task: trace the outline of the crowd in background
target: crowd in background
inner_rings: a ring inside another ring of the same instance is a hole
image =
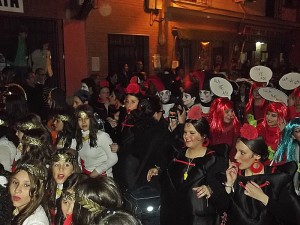
[[[67,103],[64,90],[47,84],[52,75],[48,67],[25,70],[22,78],[13,66],[2,69],[1,79],[0,145],[1,184],[0,220],[7,224],[58,224],[72,224],[76,225],[93,224],[142,224],[132,213],[124,210],[123,193],[142,187],[150,186],[159,191],[161,200],[160,221],[161,225],[216,224],[257,224],[261,225],[300,224],[299,174],[300,108],[300,87],[288,91],[288,102],[268,101],[258,91],[270,84],[254,81],[249,78],[230,80],[228,74],[215,71],[195,71],[185,74],[183,68],[166,69],[150,75],[144,71],[142,61],[138,61],[132,72],[126,63],[119,72],[109,75],[105,81],[94,75],[84,78],[73,96],[72,104]],[[228,81],[234,91],[229,97],[219,96],[214,92],[210,81],[217,76]],[[279,87],[277,83],[272,83],[273,87]]]

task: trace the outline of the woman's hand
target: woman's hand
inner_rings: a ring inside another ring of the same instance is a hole
[[[91,178],[94,178],[100,175],[96,170],[93,170],[93,171],[90,175]]]
[[[286,125],[286,122],[284,118],[282,119],[280,119],[278,123],[278,127],[280,128],[280,131],[283,131]]]
[[[116,143],[112,143],[110,146],[111,150],[113,153],[117,153],[119,150],[119,145]]]
[[[108,116],[107,121],[110,125],[113,129],[114,128],[117,127],[118,123],[117,120],[114,119],[110,117],[109,118]]]
[[[201,185],[203,186],[193,188],[192,190],[195,191],[195,192],[197,196],[197,198],[201,198],[205,196],[206,196],[207,199],[211,197],[212,191],[210,187],[205,185]]]
[[[186,120],[186,116],[187,118],[185,107],[184,109],[183,107],[182,112],[181,114],[180,111],[177,111],[177,116],[179,125],[180,124],[184,124]]]
[[[150,182],[153,176],[157,176],[159,172],[160,171],[156,168],[152,168],[148,171],[147,176],[147,181]]]
[[[226,186],[233,186],[234,183],[237,178],[238,169],[238,165],[235,163],[230,163],[229,167],[226,171],[226,177],[227,179]]]
[[[255,199],[262,202],[265,206],[268,204],[269,197],[265,194],[258,184],[257,185],[254,181],[250,181],[249,183],[248,181],[245,187],[245,195],[246,195]]]

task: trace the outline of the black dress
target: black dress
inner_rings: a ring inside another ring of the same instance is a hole
[[[231,194],[227,195],[227,199],[219,202],[221,204],[227,203],[227,221],[226,225],[300,225],[300,198],[296,195],[292,180],[293,180],[293,175],[296,170],[296,163],[291,162],[275,168],[265,166],[265,174],[244,177],[246,176],[239,175],[234,185],[234,190]],[[266,207],[259,201],[244,194],[244,187],[248,181],[254,181],[261,187],[265,194],[269,196],[269,201]]]
[[[185,157],[185,151],[182,152],[171,162],[166,170],[162,172],[161,179],[161,225],[168,225],[172,224],[181,225],[220,225],[219,216],[214,203],[213,198],[207,200],[205,197],[198,199],[195,192],[191,189],[203,185],[215,186],[216,179],[215,178],[216,173],[226,170],[227,162],[225,157],[220,156],[213,151],[207,150],[206,155],[192,160]],[[187,177],[183,174],[188,173]]]

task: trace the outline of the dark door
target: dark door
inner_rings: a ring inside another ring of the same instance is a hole
[[[144,66],[144,71],[149,74],[149,36],[134,35],[114,34],[108,34],[108,60],[109,74],[118,73],[121,69],[124,64],[128,64],[130,72],[135,72],[135,65],[136,61],[141,60]]]

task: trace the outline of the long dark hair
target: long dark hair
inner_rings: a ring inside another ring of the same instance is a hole
[[[48,210],[44,200],[45,187],[46,183],[47,175],[47,169],[40,162],[36,161],[29,161],[31,162],[26,162],[26,164],[21,163],[16,169],[16,170],[12,175],[10,180],[9,185],[11,185],[13,177],[18,173],[23,170],[23,171],[27,172],[28,175],[30,180],[30,189],[29,194],[31,198],[31,201],[20,211],[18,215],[14,216],[11,225],[22,225],[25,220],[31,215],[32,215],[39,206],[42,205],[47,215]],[[35,171],[39,171],[40,172],[35,172]]]
[[[52,172],[52,168],[55,162],[57,162],[57,157],[59,154],[62,155],[66,155],[68,156],[73,167],[73,173],[80,173],[81,171],[80,166],[79,168],[78,160],[77,151],[73,149],[63,148],[64,149],[59,149],[55,151],[52,155],[51,159],[50,170],[49,180],[47,186],[49,207],[51,208],[55,208],[56,202],[56,196],[57,184],[55,180],[54,179]]]
[[[63,147],[65,148],[69,148],[71,146],[72,140],[74,137],[75,129],[75,125],[74,114],[70,112],[66,111],[64,112],[63,112],[56,114],[54,118],[55,120],[59,120],[63,123],[63,127],[62,131],[59,131],[57,137],[57,139],[55,145],[57,145],[58,144],[60,140],[64,140],[64,142],[65,142]]]
[[[41,162],[45,165],[49,165],[51,160],[51,153],[52,149],[51,147],[52,145],[50,132],[44,129],[38,128],[39,129],[34,129],[26,131],[24,131],[24,134],[22,138],[21,142],[23,146],[22,153],[22,162],[26,161],[37,160]]]
[[[80,173],[75,173],[71,175],[70,175],[64,183],[61,196],[56,202],[56,207],[57,211],[55,215],[54,222],[55,225],[63,225],[65,220],[62,210],[61,205],[61,201],[62,203],[64,193],[71,189],[75,191],[76,188],[78,184],[79,183],[88,178],[88,176],[84,174]]]
[[[94,112],[92,107],[88,105],[80,105],[75,111],[75,119],[78,121],[79,116],[80,112],[84,112],[88,115],[90,122],[89,131],[90,147],[96,147],[97,145],[97,138],[98,126],[97,122],[94,117]],[[83,145],[82,138],[82,133],[81,129],[78,124],[78,122],[77,123],[75,133],[75,138],[77,143],[76,148],[76,150],[80,150],[81,149]]]
[[[102,212],[105,208],[116,208],[121,207],[122,203],[122,196],[120,191],[117,185],[112,178],[99,176],[95,178],[89,178],[85,180],[77,186],[76,195],[76,200],[74,206],[73,215],[72,219],[74,225],[88,225],[93,223],[94,218],[97,214]],[[96,213],[83,206],[83,202],[89,202],[91,201],[95,203],[102,209]]]

